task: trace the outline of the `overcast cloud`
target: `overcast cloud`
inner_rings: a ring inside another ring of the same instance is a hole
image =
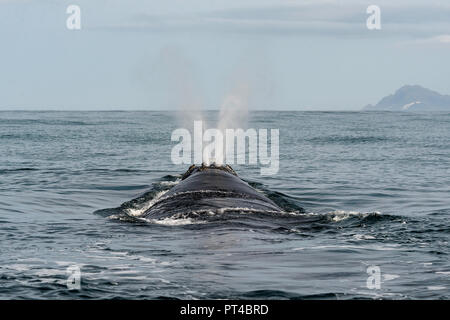
[[[408,0],[390,1],[304,1],[270,0],[247,1],[187,0],[154,1],[122,0],[89,0],[70,1],[48,0],[0,0],[0,88],[0,109],[176,109],[186,104],[196,104],[198,108],[218,108],[232,89],[243,82],[249,89],[249,109],[332,110],[357,110],[406,84],[418,84],[449,95],[450,66],[448,59],[450,52],[450,3],[446,1]],[[66,29],[66,9],[69,4],[78,4],[81,9],[82,30],[74,31]],[[374,4],[381,8],[381,30],[368,30],[366,26],[366,7]]]

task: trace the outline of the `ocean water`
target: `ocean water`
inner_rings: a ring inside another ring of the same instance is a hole
[[[247,298],[272,299],[450,299],[449,235],[450,229],[450,114],[427,114],[376,112],[256,112],[250,113],[249,128],[278,128],[280,132],[280,169],[277,175],[261,177],[257,166],[233,166],[240,177],[278,203],[287,212],[283,215],[247,213],[221,214],[150,221],[137,219],[141,211],[177,182],[188,166],[171,164],[171,131],[180,126],[179,117],[174,112],[0,112],[0,299],[101,299],[105,298],[148,299],[165,298],[186,299]],[[81,273],[80,290],[68,290],[67,283],[69,266],[79,266]],[[372,283],[368,270],[372,265],[379,269]],[[209,111],[205,116],[212,121],[218,114]]]

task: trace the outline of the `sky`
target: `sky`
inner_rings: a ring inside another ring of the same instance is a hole
[[[163,1],[131,0],[0,0],[0,110],[172,110],[193,106],[204,109],[219,109],[230,94],[243,94],[250,110],[358,110],[368,104],[376,104],[380,99],[407,84],[417,84],[444,94],[450,94],[450,1],[418,0],[372,1],[302,0],[167,0]],[[369,30],[365,24],[369,14],[365,11],[370,4],[379,6],[381,14],[381,30]],[[70,15],[65,12],[69,5],[79,5],[81,12],[81,30],[69,30],[65,24]]]

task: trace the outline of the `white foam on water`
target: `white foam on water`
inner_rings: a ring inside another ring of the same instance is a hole
[[[355,216],[362,218],[372,215],[381,215],[382,213],[378,211],[368,212],[350,211],[340,210],[337,210],[326,213],[322,213],[310,212],[306,213],[290,212],[286,212],[294,215],[309,216],[324,216],[328,218],[332,221],[335,222],[339,222]]]
[[[310,250],[332,249],[351,249],[360,250],[365,249],[363,250],[385,251],[399,251],[404,249],[399,248],[398,249],[399,245],[393,244],[384,246],[378,245],[365,245],[367,246],[361,245],[326,245],[307,247],[298,247],[290,249],[293,251]]]
[[[355,216],[358,216],[363,218],[373,214],[378,215],[382,214],[381,213],[376,211],[374,212],[366,212],[366,213],[355,211],[351,211],[337,210],[327,214],[331,219],[331,220],[335,222],[339,222]]]
[[[74,265],[74,263],[69,261],[55,261],[55,264],[59,266],[69,266]],[[79,263],[75,264],[80,267],[81,267],[82,264],[77,264]]]
[[[137,259],[144,262],[149,263],[156,264],[157,260],[153,258],[141,256],[138,256]]]
[[[441,290],[445,290],[447,288],[444,286],[428,286],[427,289],[431,291]]]
[[[140,216],[146,211],[154,205],[163,195],[169,191],[170,190],[165,190],[157,193],[153,199],[146,203],[140,208],[130,208],[126,209],[127,214],[131,216],[136,217]]]
[[[38,277],[42,277],[43,278],[57,276],[62,275],[60,274],[65,274],[66,271],[64,269],[60,270],[59,269],[41,268],[43,269],[38,269],[35,273]]]
[[[108,216],[108,219],[115,220],[123,221],[128,220],[124,217],[122,216],[124,215],[116,214],[114,215],[112,215]]]
[[[20,272],[22,272],[30,270],[32,268],[28,265],[22,264],[10,264],[12,265],[7,265],[6,268],[14,270]]]
[[[190,218],[178,218],[180,219],[172,218],[166,218],[162,219],[142,219],[148,222],[161,225],[172,226],[177,226],[194,224],[198,224],[205,223],[205,221],[196,221]]]
[[[301,216],[311,216],[315,215],[315,214],[299,212],[297,211],[284,211],[280,212],[277,212],[284,215]]]
[[[383,274],[382,277],[383,277],[383,281],[390,281],[396,279],[400,277],[399,275],[391,274]]]
[[[353,238],[357,240],[370,240],[375,239],[375,237],[370,235],[360,234],[356,234],[352,236],[354,237]]]

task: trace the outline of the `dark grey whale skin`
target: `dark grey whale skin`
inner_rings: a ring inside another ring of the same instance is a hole
[[[244,208],[246,210],[253,210],[259,212],[283,212],[283,210],[272,201],[243,181],[230,169],[232,172],[215,167],[205,167],[196,167],[192,170],[184,175],[184,179],[165,194],[150,208],[143,215],[145,218],[158,219],[182,215],[194,212],[203,212],[208,211],[217,212],[221,209],[240,211]]]

